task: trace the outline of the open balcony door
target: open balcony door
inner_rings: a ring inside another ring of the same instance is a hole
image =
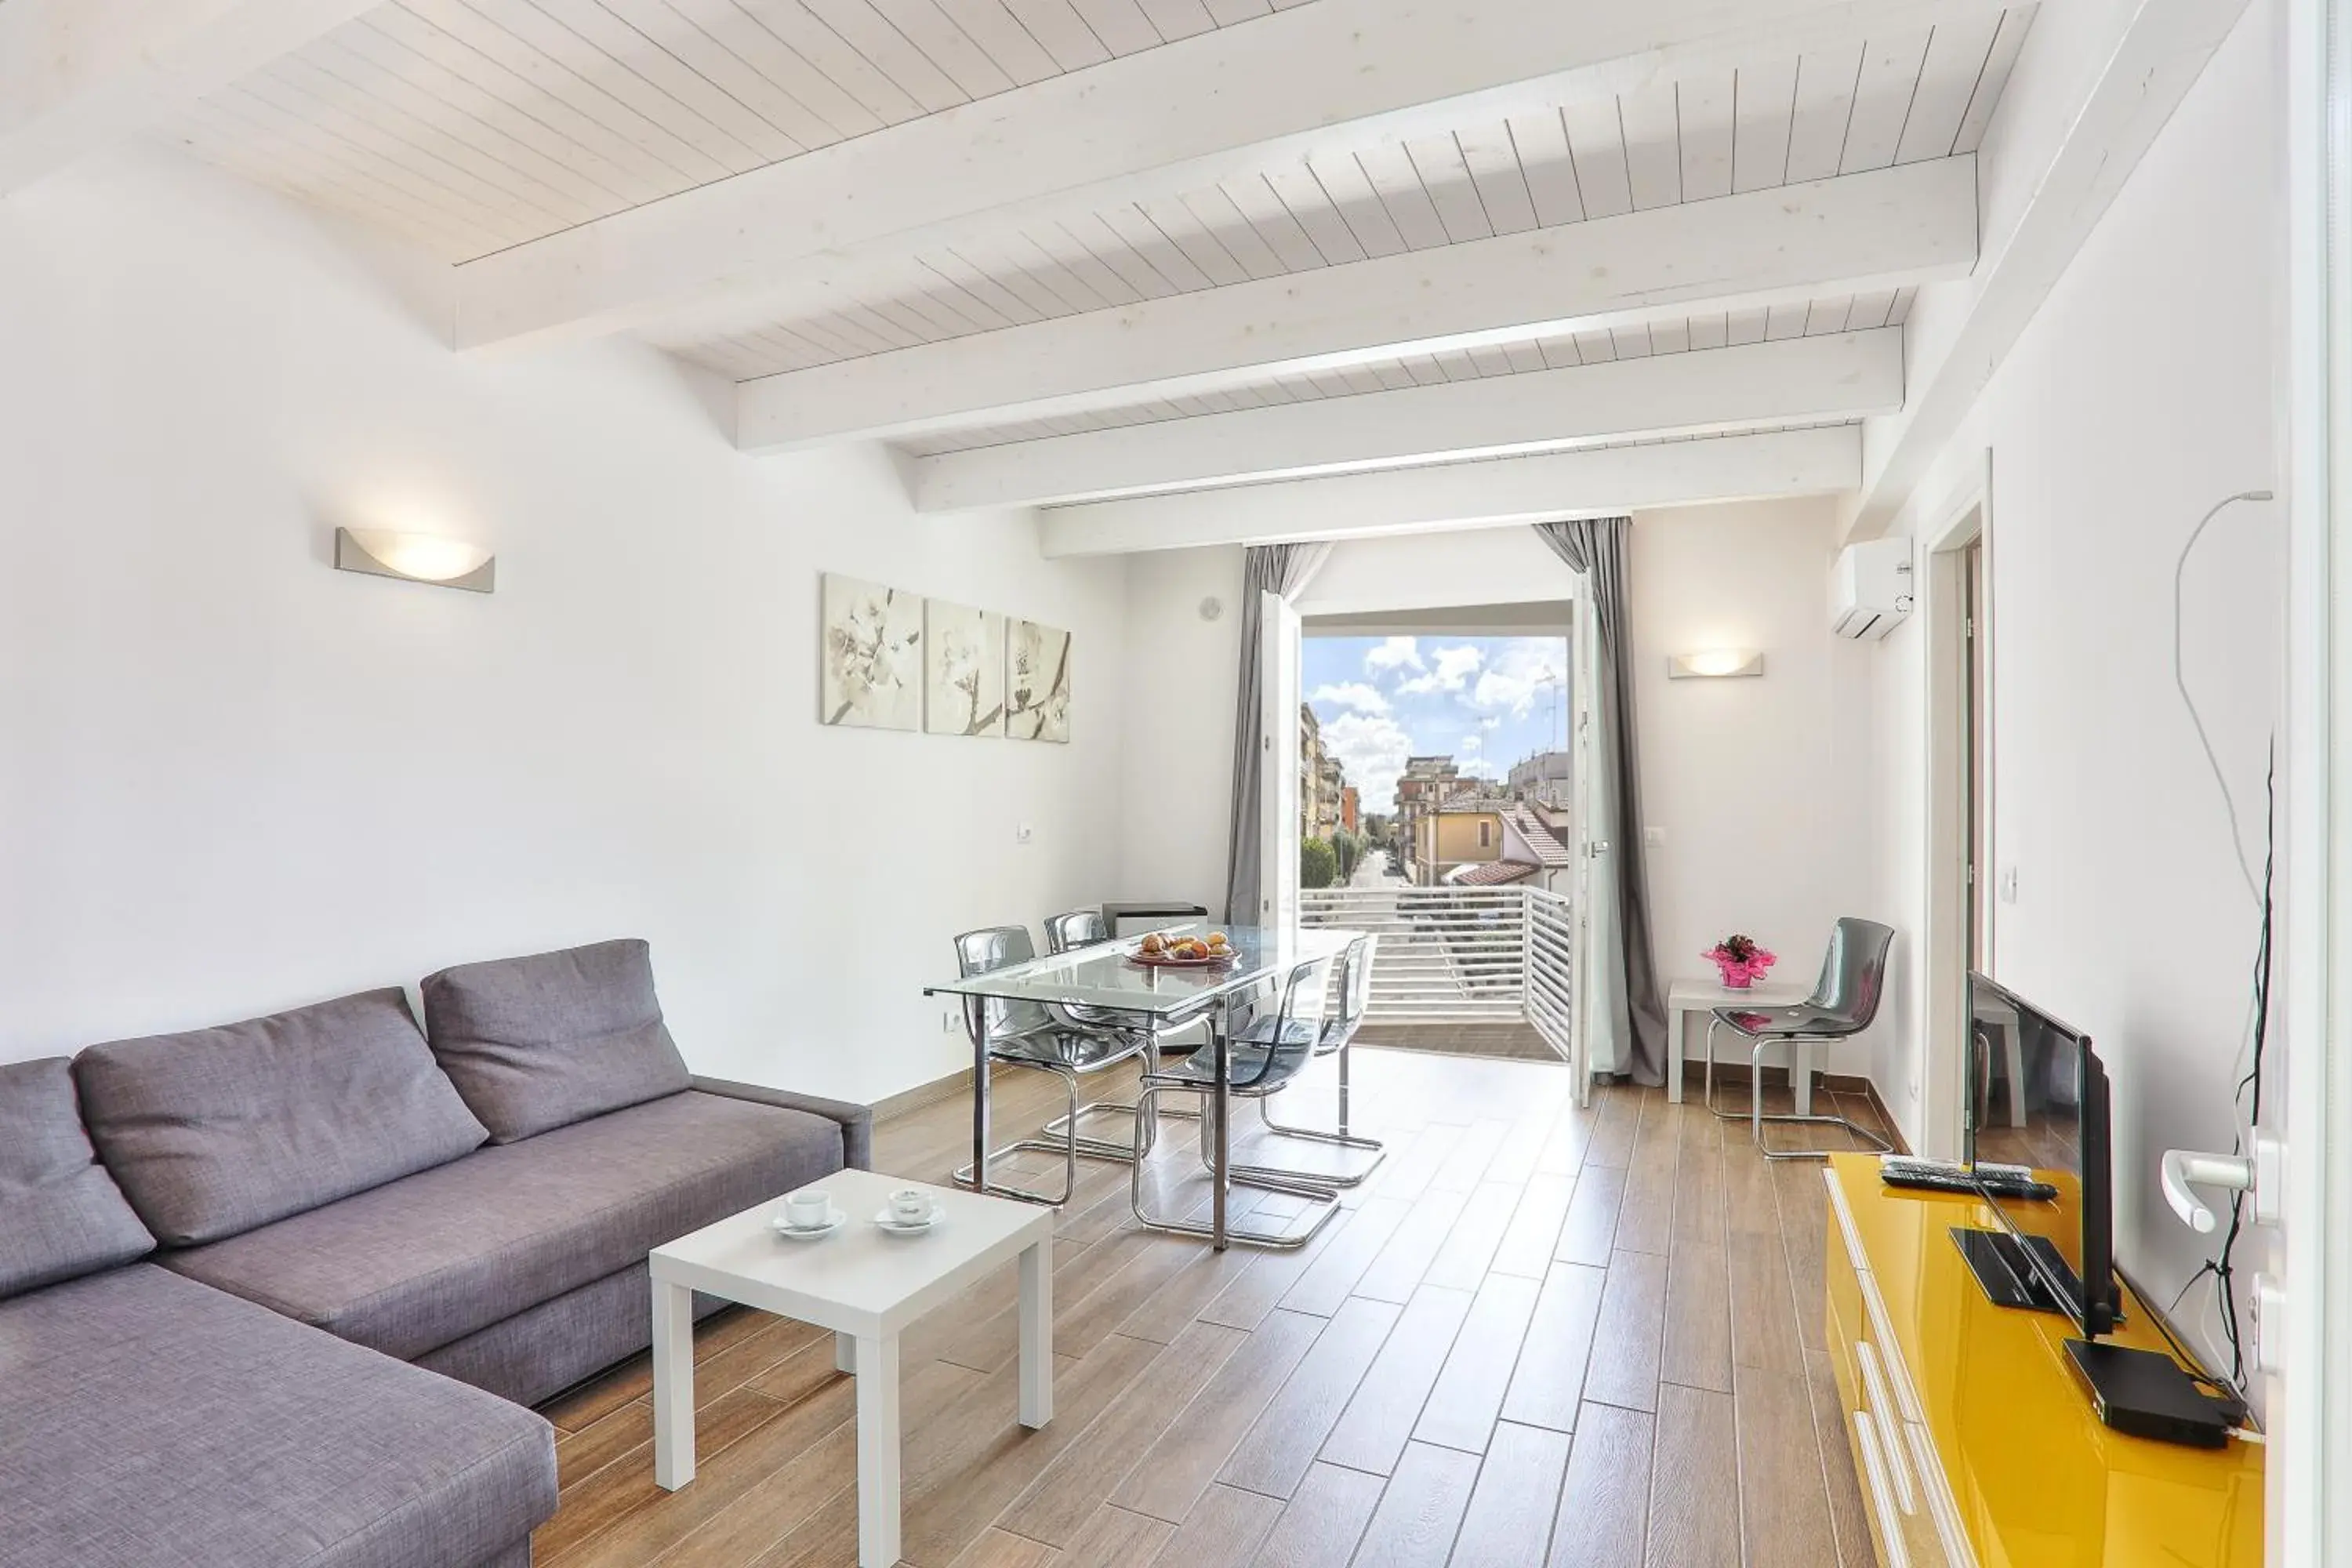
[[[1575,951],[1570,1064],[1576,1074],[1580,1103],[1590,1104],[1597,1006],[1606,1005],[1600,987],[1590,983],[1601,971],[1602,927],[1596,920],[1596,857],[1608,847],[1597,833],[1593,761],[1595,746],[1594,718],[1599,667],[1597,624],[1580,585],[1587,580],[1580,574],[1570,627],[1571,765],[1575,863],[1572,891]]]
[[[1259,925],[1286,931],[1297,930],[1299,912],[1300,833],[1299,750],[1303,620],[1297,610],[1279,594],[1261,593],[1260,681],[1263,755],[1261,775],[1261,863]]]

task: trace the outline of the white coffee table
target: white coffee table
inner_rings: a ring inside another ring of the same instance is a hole
[[[831,1193],[848,1222],[821,1240],[796,1241],[775,1235],[769,1225],[789,1194],[700,1229],[651,1252],[656,1481],[673,1491],[695,1476],[692,1292],[698,1291],[835,1331],[837,1367],[856,1375],[860,1568],[889,1568],[900,1554],[899,1335],[908,1324],[1016,1257],[1020,1267],[1020,1422],[1040,1427],[1052,1418],[1051,1249],[1055,1210],[857,1171],[846,1171],[810,1184]],[[892,1192],[910,1187],[929,1193],[946,1213],[939,1227],[919,1236],[887,1236],[870,1222]]]

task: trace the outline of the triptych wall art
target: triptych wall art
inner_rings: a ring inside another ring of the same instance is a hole
[[[1072,637],[1067,631],[940,599],[933,599],[829,573],[822,579],[820,719],[824,724],[1065,742],[1070,739]]]

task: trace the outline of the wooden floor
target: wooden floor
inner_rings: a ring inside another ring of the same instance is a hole
[[[1564,1067],[1361,1049],[1356,1060],[1358,1121],[1389,1139],[1389,1159],[1307,1250],[1225,1252],[1135,1226],[1122,1167],[1091,1163],[1060,1224],[1055,1256],[1056,1419],[1034,1434],[1016,1425],[1015,1295],[1012,1270],[920,1323],[903,1342],[907,1561],[929,1568],[1558,1568],[1863,1567],[1871,1555],[1820,1327],[1824,1205],[1817,1164],[1765,1163],[1733,1128],[1651,1089],[1605,1089],[1580,1110]],[[546,1407],[559,1429],[562,1507],[534,1539],[540,1568],[782,1568],[855,1563],[853,1384],[835,1371],[829,1335],[738,1309],[706,1322],[698,1339],[698,1478],[675,1495],[654,1487],[644,1357]],[[968,1135],[965,1106],[951,1100],[882,1127],[877,1163],[888,1172],[938,1181]],[[1171,1122],[1153,1177],[1178,1207],[1199,1198],[1197,1147]],[[1042,1080],[1016,1073],[999,1089],[999,1127],[1043,1118]],[[1283,1097],[1300,1121],[1325,1097],[1310,1085]]]

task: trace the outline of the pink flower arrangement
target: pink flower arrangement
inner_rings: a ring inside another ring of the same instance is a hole
[[[1777,962],[1777,955],[1745,934],[1734,933],[1702,954],[1718,966],[1725,987],[1734,989],[1748,989]]]

